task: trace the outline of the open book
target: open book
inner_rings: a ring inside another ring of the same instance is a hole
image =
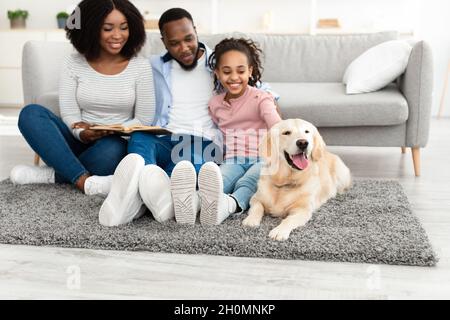
[[[103,130],[114,131],[121,134],[129,134],[136,131],[144,131],[152,134],[159,135],[163,135],[172,134],[172,132],[164,128],[157,126],[135,125],[129,127],[125,127],[119,124],[114,124],[112,125],[96,125],[89,128],[92,130]]]

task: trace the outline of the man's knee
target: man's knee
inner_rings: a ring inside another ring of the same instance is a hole
[[[95,144],[101,149],[104,154],[108,156],[108,158],[113,159],[113,162],[120,162],[122,158],[126,156],[127,152],[127,141],[119,136],[112,135],[110,136],[106,136],[98,140]]]
[[[128,153],[137,153],[139,154],[143,152],[149,152],[149,150],[153,150],[158,142],[158,137],[144,132],[135,132],[131,134],[128,144]]]
[[[158,137],[154,135],[148,133],[142,132],[133,132],[130,136],[130,143],[144,143],[146,144],[150,143],[154,143],[158,141]]]

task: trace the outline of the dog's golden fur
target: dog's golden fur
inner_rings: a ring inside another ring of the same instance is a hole
[[[260,155],[264,160],[265,164],[261,172],[257,191],[250,201],[249,215],[242,223],[247,226],[254,227],[259,226],[264,213],[283,218],[282,222],[269,233],[270,238],[277,240],[286,240],[293,229],[304,225],[312,218],[312,213],[329,199],[349,188],[351,184],[351,175],[349,170],[339,157],[327,151],[325,144],[316,127],[306,121],[299,119],[289,119],[276,124],[266,135],[259,149]],[[308,146],[304,151],[308,160],[308,165],[302,170],[289,163],[285,155],[294,155],[300,153],[297,140],[308,141]]]

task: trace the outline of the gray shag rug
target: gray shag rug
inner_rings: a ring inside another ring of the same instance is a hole
[[[164,224],[157,223],[148,212],[141,218],[127,225],[110,228],[101,226],[98,222],[98,214],[103,198],[96,196],[85,196],[70,185],[35,185],[13,186],[9,180],[0,182],[0,243],[13,244],[119,250],[126,250],[194,254],[203,254],[250,257],[392,264],[423,266],[435,266],[437,259],[424,230],[412,212],[408,200],[399,183],[395,181],[369,180],[355,180],[352,188],[345,194],[330,200],[317,211],[307,225],[293,231],[288,241],[278,242],[268,238],[269,231],[279,223],[279,219],[265,216],[259,229],[250,229],[240,226],[245,215],[228,219],[219,226],[207,227],[198,223],[194,226],[179,225],[174,220]]]

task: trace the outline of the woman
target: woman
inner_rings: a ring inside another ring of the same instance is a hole
[[[30,146],[49,167],[26,166],[22,165],[14,167],[10,175],[11,181],[16,184],[41,183],[71,183],[86,194],[107,194],[110,188],[112,175],[117,165],[127,153],[127,140],[109,131],[94,131],[89,128],[95,124],[121,124],[127,126],[138,124],[151,124],[154,116],[154,93],[152,72],[149,62],[144,58],[136,56],[145,42],[145,30],[142,16],[133,4],[126,0],[84,0],[78,4],[80,15],[81,25],[79,29],[66,27],[67,37],[77,51],[66,58],[61,72],[59,88],[59,96],[61,119],[44,107],[36,104],[26,106],[21,112],[19,118],[19,129]]]

